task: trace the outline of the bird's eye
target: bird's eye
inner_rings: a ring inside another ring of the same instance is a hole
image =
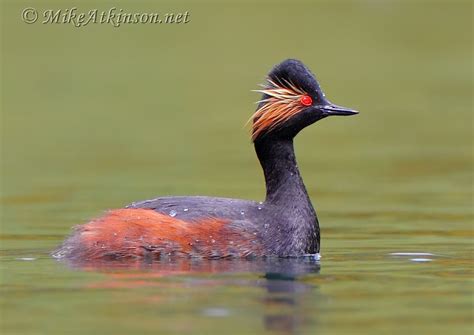
[[[312,105],[313,100],[312,99],[309,95],[302,95],[300,99],[300,103],[305,106],[309,106]]]

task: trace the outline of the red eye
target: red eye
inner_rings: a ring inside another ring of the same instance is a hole
[[[300,103],[305,106],[309,106],[311,105],[313,101],[311,97],[308,95],[302,95],[300,99]]]

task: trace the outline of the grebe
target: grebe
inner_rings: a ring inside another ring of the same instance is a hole
[[[275,66],[268,75],[266,82],[258,92],[264,94],[252,119],[252,138],[258,158],[263,169],[266,186],[266,198],[264,202],[235,199],[198,196],[188,196],[164,197],[133,203],[122,209],[110,210],[104,215],[76,228],[70,237],[53,253],[53,257],[79,261],[136,259],[148,260],[161,259],[165,257],[238,258],[275,256],[280,257],[293,257],[319,253],[320,247],[320,231],[317,217],[299,172],[293,147],[293,138],[304,128],[326,117],[336,115],[353,115],[359,112],[332,104],[325,97],[315,77],[303,63],[297,60],[289,59]]]

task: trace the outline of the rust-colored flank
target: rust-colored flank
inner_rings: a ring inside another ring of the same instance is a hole
[[[257,245],[251,241],[255,240],[251,234],[245,234],[232,228],[227,220],[215,218],[205,218],[189,222],[178,219],[147,209],[118,209],[109,211],[105,215],[86,224],[78,227],[70,242],[73,247],[78,246],[75,251],[74,258],[91,260],[98,259],[124,259],[131,258],[158,259],[165,256],[192,256],[210,258],[243,257],[259,253]]]

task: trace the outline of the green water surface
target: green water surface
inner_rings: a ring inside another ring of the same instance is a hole
[[[394,1],[220,2],[50,1],[1,1],[1,43],[1,151],[0,328],[2,334],[460,334],[473,334],[473,216],[472,1]],[[161,195],[210,195],[262,200],[265,194],[262,175],[244,124],[254,110],[258,95],[253,93],[271,66],[290,56],[304,61],[316,74],[329,100],[361,111],[357,117],[324,119],[301,133],[295,143],[300,169],[321,221],[322,236],[321,264],[306,260],[240,261],[165,261],[147,266],[74,268],[50,258],[49,253],[77,225],[112,208]],[[131,24],[119,26],[92,24],[78,29],[71,24],[25,24],[21,18],[22,9],[33,6],[39,11],[75,7],[81,12],[114,7],[133,12],[190,12],[190,23],[172,25]],[[428,253],[401,256],[392,253]]]

